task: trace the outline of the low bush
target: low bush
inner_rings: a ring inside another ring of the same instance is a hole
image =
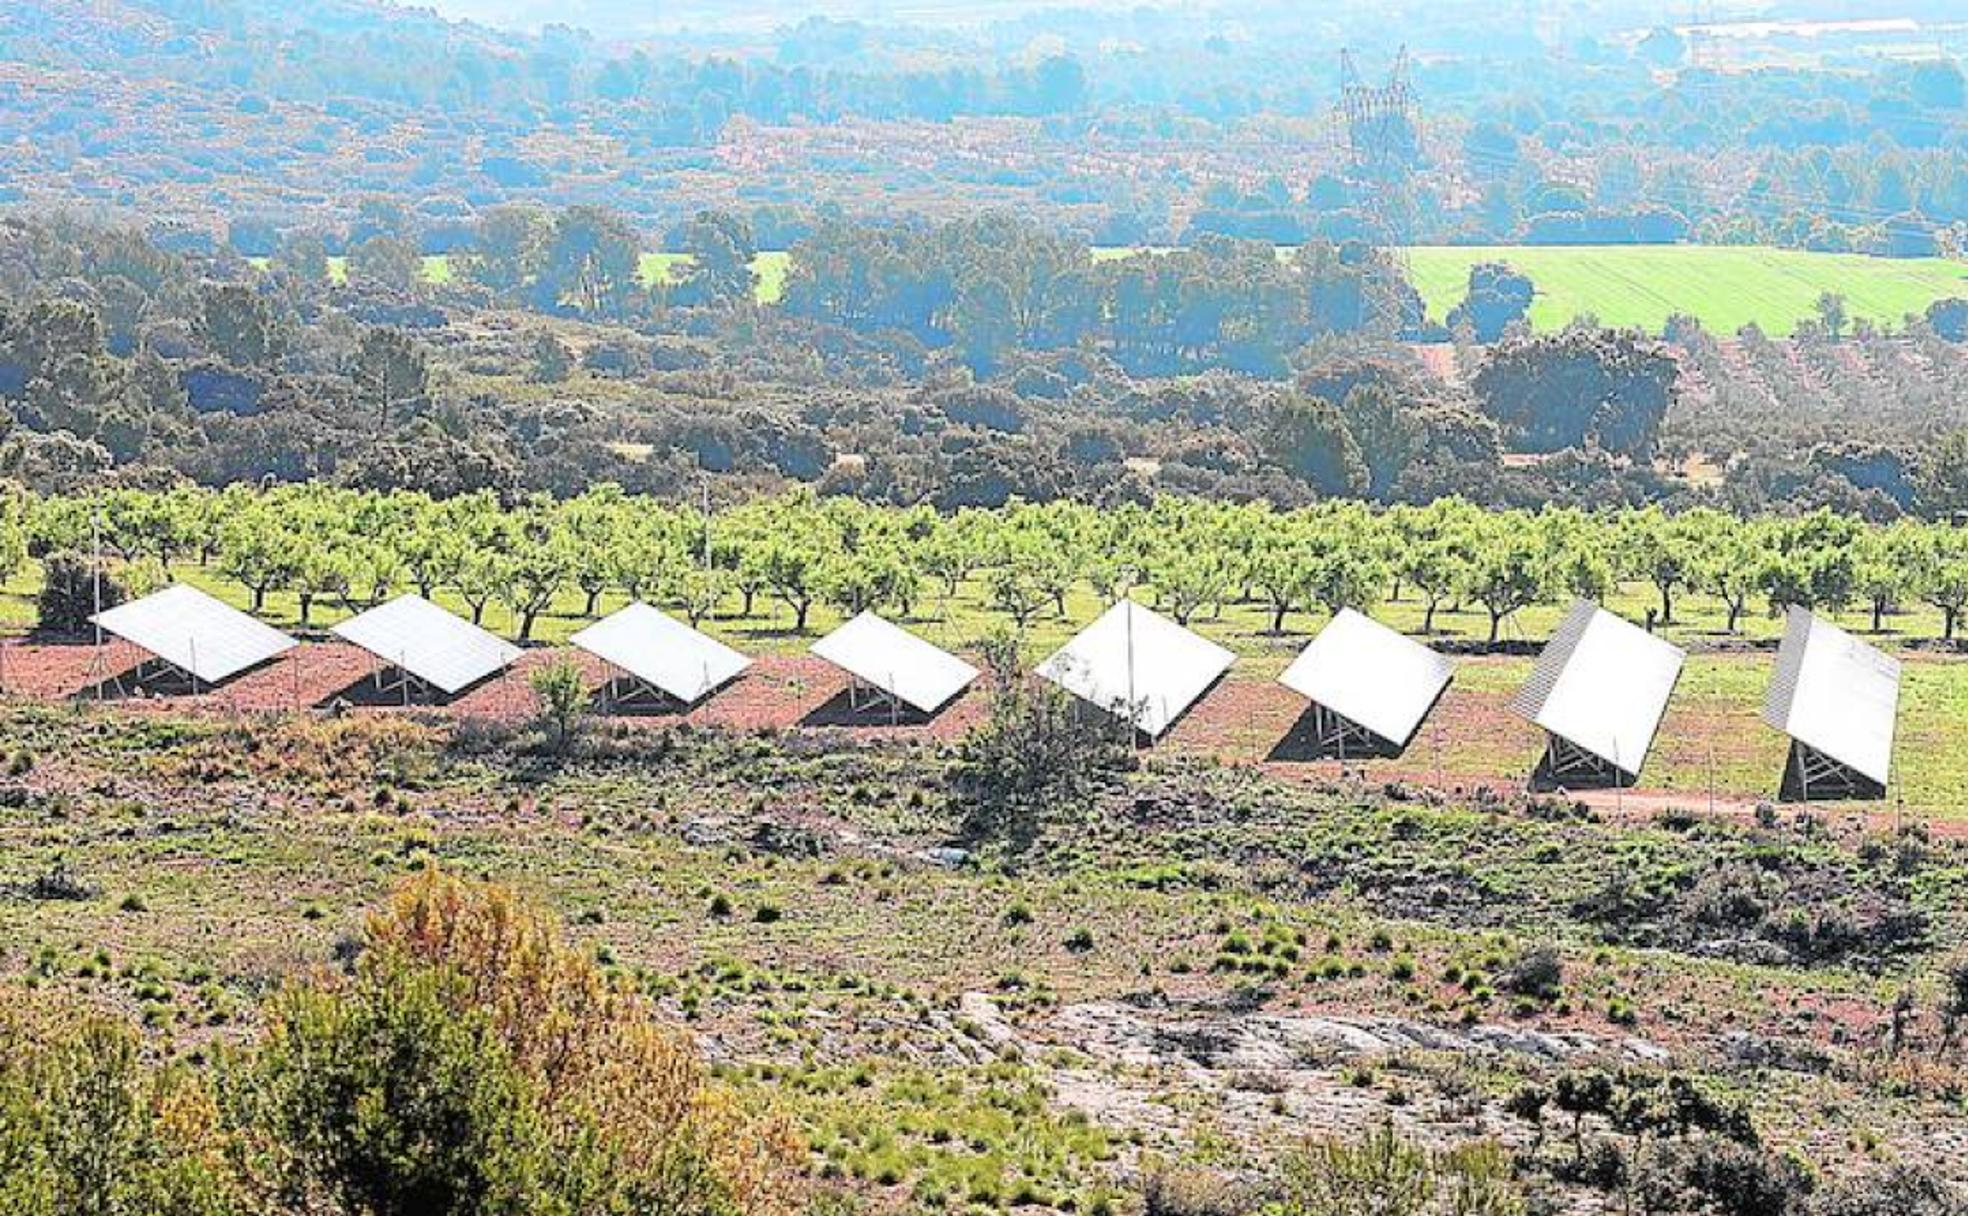
[[[100,602],[95,577],[96,566],[82,554],[64,551],[50,554],[43,561],[43,583],[37,598],[37,618],[42,631],[60,635],[83,635],[91,630],[90,618],[100,607],[106,609],[121,603],[128,597],[124,584],[112,573],[104,569],[100,582]]]

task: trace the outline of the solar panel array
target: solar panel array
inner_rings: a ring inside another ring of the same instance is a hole
[[[1788,611],[1777,667],[1766,699],[1764,718],[1769,725],[1884,788],[1889,783],[1901,679],[1901,663],[1808,610],[1793,606]]]
[[[92,616],[90,620],[111,635],[134,644],[152,656],[206,684],[216,684],[267,661],[297,645],[296,640],[196,588],[179,584]]]
[[[1160,737],[1230,666],[1235,656],[1229,650],[1125,598],[1115,604],[1039,666],[1038,675],[1087,702],[1126,719],[1151,738]]]
[[[649,605],[636,601],[572,635],[569,642],[679,703],[694,704],[744,671],[751,660],[719,641]]]
[[[1554,739],[1551,756],[1590,757],[1636,780],[1654,742],[1686,657],[1681,649],[1581,598],[1571,605],[1512,706]],[[1812,754],[1811,781],[1828,768],[1846,770],[1883,791],[1890,777],[1901,677],[1900,662],[1805,609],[1792,607],[1764,711],[1765,721]],[[1125,598],[1112,606],[1039,666],[1036,674],[1094,705],[1129,719],[1149,737],[1160,737],[1231,667],[1233,652]],[[1406,747],[1454,677],[1448,658],[1355,610],[1341,610],[1278,678],[1323,711],[1398,747]],[[202,683],[217,685],[294,647],[296,640],[194,587],[177,585],[91,617],[102,629]],[[520,648],[416,595],[406,595],[340,623],[331,631],[426,685],[452,696],[514,663]],[[651,606],[638,601],[575,633],[571,643],[666,697],[693,705],[746,670],[748,657]],[[973,665],[868,611],[813,644],[812,652],[902,705],[934,715],[980,674]]]
[[[1634,779],[1643,767],[1685,659],[1684,651],[1586,600],[1575,600],[1535,665],[1533,673],[1513,704],[1516,712],[1558,738],[1586,752]]]
[[[1353,609],[1342,609],[1313,639],[1280,677],[1280,683],[1390,743],[1404,748],[1454,677],[1450,659]]]
[[[976,680],[980,672],[969,663],[870,612],[863,612],[813,644],[811,652],[847,672],[853,678],[923,713],[934,714]]]
[[[421,682],[452,696],[506,668],[520,657],[519,648],[476,625],[416,595],[405,595],[362,613],[333,627],[332,632]]]

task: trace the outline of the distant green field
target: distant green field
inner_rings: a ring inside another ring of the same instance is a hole
[[[1480,261],[1503,260],[1531,277],[1538,289],[1531,320],[1538,329],[1556,328],[1587,312],[1609,325],[1658,330],[1672,312],[1692,314],[1711,332],[1727,334],[1753,322],[1772,335],[1788,335],[1799,319],[1810,317],[1821,292],[1843,294],[1849,315],[1897,325],[1906,314],[1923,311],[1934,299],[1968,295],[1968,262],[1939,259],[1893,259],[1756,247],[1656,246],[1518,247],[1420,247],[1411,252],[1414,276],[1432,317],[1440,318],[1465,296],[1469,268]]]
[[[1844,295],[1849,315],[1893,325],[1939,298],[1968,296],[1968,262],[1946,259],[1893,259],[1757,247],[1691,246],[1434,246],[1411,250],[1414,277],[1432,318],[1440,319],[1464,297],[1470,267],[1482,261],[1503,260],[1532,277],[1538,292],[1531,316],[1536,329],[1555,329],[1586,313],[1606,324],[1658,331],[1669,315],[1680,311],[1697,317],[1709,331],[1726,335],[1753,321],[1773,336],[1789,335],[1799,320],[1813,316],[1815,302],[1826,290]],[[791,259],[787,251],[763,251],[754,260],[760,302],[771,304],[781,300]],[[674,277],[688,255],[652,251],[642,256],[642,275],[650,284]],[[425,257],[425,278],[437,284],[452,276],[447,257]],[[1158,251],[1100,247],[1094,257],[1109,260]],[[344,259],[330,258],[330,273],[339,281],[345,273]]]

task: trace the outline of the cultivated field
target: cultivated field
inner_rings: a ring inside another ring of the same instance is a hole
[[[1538,291],[1530,319],[1540,330],[1561,327],[1577,315],[1591,314],[1608,326],[1635,326],[1657,333],[1670,313],[1694,315],[1711,332],[1727,334],[1753,322],[1773,336],[1787,335],[1799,320],[1813,316],[1815,300],[1826,291],[1843,294],[1849,315],[1895,325],[1937,299],[1968,295],[1968,262],[1934,258],[1903,260],[1769,248],[1680,246],[1536,247],[1418,247],[1411,254],[1415,279],[1433,317],[1440,317],[1464,297],[1470,266],[1482,261],[1504,260],[1531,277]]]

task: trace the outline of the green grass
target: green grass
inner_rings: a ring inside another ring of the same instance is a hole
[[[1579,314],[1593,314],[1604,324],[1657,331],[1672,312],[1692,314],[1711,332],[1730,334],[1752,321],[1774,336],[1790,334],[1798,320],[1814,316],[1814,302],[1826,290],[1844,295],[1849,314],[1897,325],[1906,314],[1923,311],[1934,299],[1968,295],[1968,263],[1943,259],[1893,259],[1757,247],[1679,246],[1590,246],[1582,247],[1421,247],[1411,251],[1414,278],[1432,317],[1440,318],[1464,297],[1471,265],[1501,259],[1531,277],[1538,291],[1530,319],[1539,330],[1560,327]]]
[[[1816,298],[1828,291],[1845,295],[1849,315],[1895,325],[1939,298],[1968,295],[1968,262],[1940,258],[1893,259],[1759,247],[1709,246],[1437,246],[1412,249],[1413,275],[1432,318],[1439,320],[1465,296],[1469,269],[1480,261],[1504,260],[1531,277],[1538,289],[1530,320],[1537,329],[1555,329],[1586,313],[1606,324],[1658,331],[1670,313],[1690,313],[1712,332],[1727,334],[1753,322],[1775,337],[1789,335],[1799,320],[1813,316]],[[761,251],[753,261],[759,302],[774,305],[782,299],[791,258],[787,251]],[[673,279],[688,261],[686,254],[652,251],[642,256],[641,273],[647,284]],[[448,257],[436,255],[424,258],[425,280],[442,284],[452,277]],[[1103,247],[1093,250],[1095,260],[1106,261],[1166,250]],[[346,277],[345,258],[330,258],[330,275],[338,283]]]
[[[1404,1052],[1356,1072],[1312,1045],[1288,1067],[1315,1083],[1274,1104],[1261,1071],[1156,1070],[1040,1032],[1056,1049],[998,1054],[957,1000],[983,992],[1011,1023],[1043,1022],[1053,1005],[1105,1002],[1160,1025],[1255,1001],[1269,1013],[1521,1022],[1527,1028],[1611,1033],[1595,1011],[1630,1002],[1642,1036],[1675,1049],[1731,1033],[1831,1044],[1852,1020],[1881,1017],[1899,983],[1841,970],[1735,964],[1670,947],[1612,946],[1574,909],[1619,866],[1650,875],[1820,858],[1879,890],[1855,855],[1804,835],[1622,824],[1410,804],[1150,761],[1093,815],[1062,828],[1017,866],[946,869],[910,859],[951,830],[934,750],[784,747],[766,738],[702,734],[660,753],[629,735],[587,761],[546,763],[520,746],[448,748],[438,730],[400,719],[198,719],[0,704],[0,733],[42,759],[32,800],[0,804],[0,889],[19,891],[59,863],[97,893],[81,900],[6,900],[0,982],[56,989],[147,1022],[162,1050],[199,1048],[254,1022],[260,997],[284,976],[322,968],[403,875],[431,863],[509,883],[561,910],[569,938],[720,1048],[720,1072],[794,1121],[819,1177],[948,1215],[1107,1211],[1141,1149],[1238,1168],[1307,1128],[1304,1104],[1345,1083],[1349,1116],[1367,1122],[1397,1105],[1432,1116],[1443,1101],[1508,1091],[1524,1066],[1500,1052],[1451,1059]],[[1780,1074],[1755,1079],[1757,1125],[1780,1148],[1860,1124],[1894,1140],[1938,1108],[1867,1069],[1836,1067],[1810,1077],[1808,1100],[1794,1100]],[[1492,980],[1529,943],[1554,943],[1565,957],[1560,1004],[1515,1008]],[[1962,914],[1952,857],[1914,857],[1921,901],[1950,941]],[[822,850],[773,849],[745,831],[754,820],[817,834]],[[726,839],[703,844],[690,831],[723,824]]]

